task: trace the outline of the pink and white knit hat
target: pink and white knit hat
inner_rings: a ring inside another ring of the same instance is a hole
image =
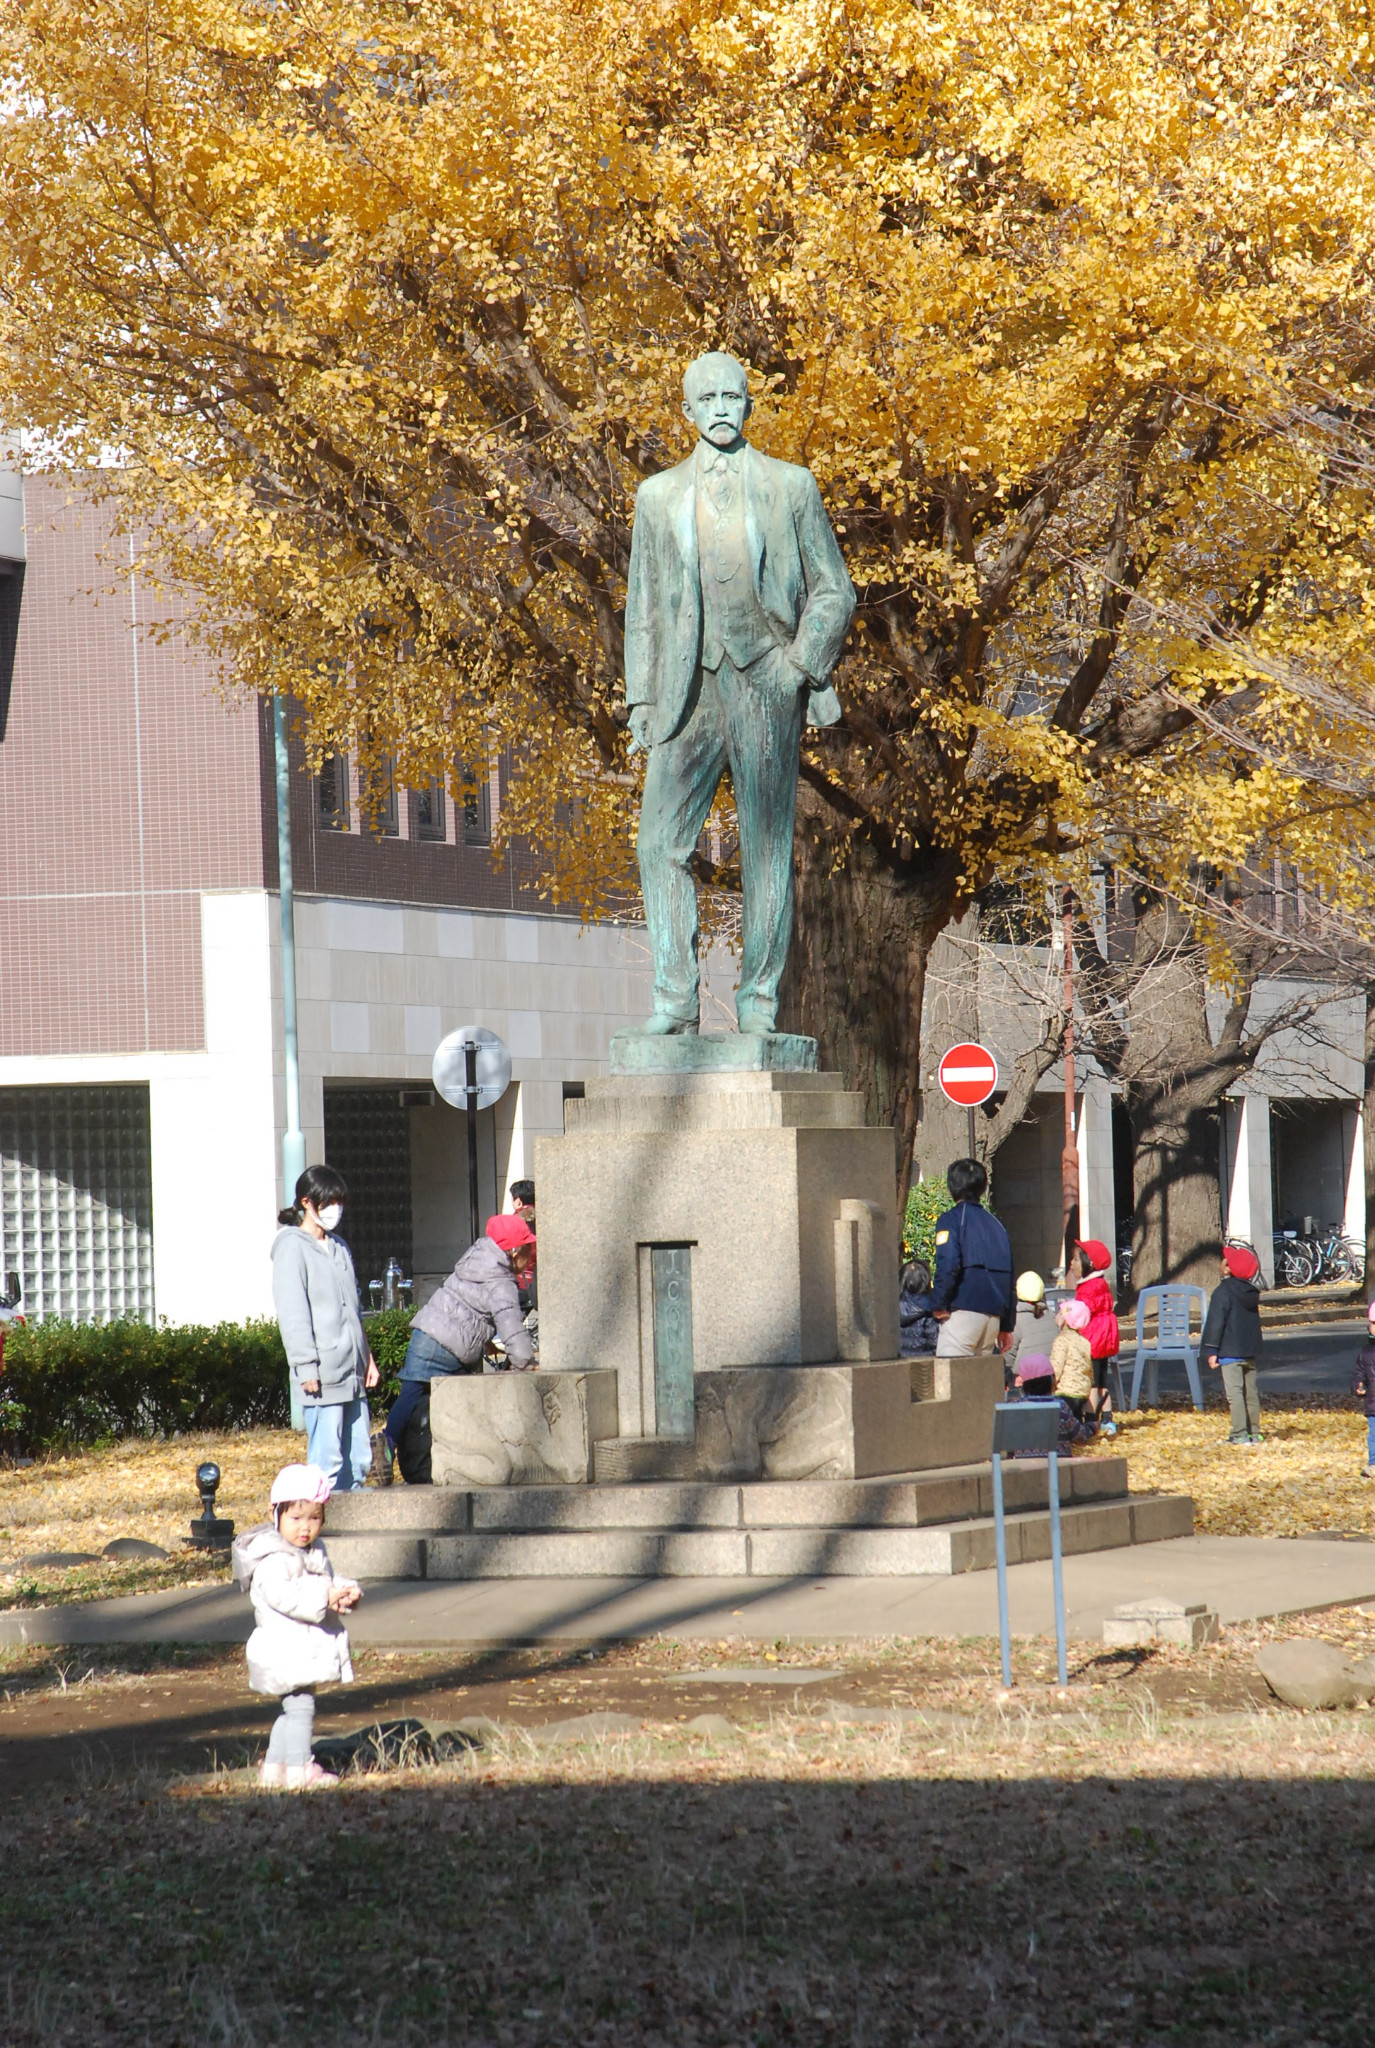
[[[322,1469],[312,1464],[292,1463],[281,1469],[272,1483],[269,1502],[274,1508],[290,1502],[303,1501],[324,1505],[330,1497],[333,1489],[332,1481]]]
[[[1087,1304],[1076,1299],[1061,1302],[1057,1315],[1063,1326],[1081,1332],[1087,1328],[1091,1320],[1091,1312]]]

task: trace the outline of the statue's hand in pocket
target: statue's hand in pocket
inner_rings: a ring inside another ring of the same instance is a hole
[[[652,707],[646,704],[637,704],[630,709],[629,718],[629,727],[633,745],[643,751],[648,752],[651,743],[649,737],[652,714]]]

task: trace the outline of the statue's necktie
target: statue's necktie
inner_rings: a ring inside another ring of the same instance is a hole
[[[737,500],[736,466],[723,451],[705,459],[705,478],[707,495],[718,517],[722,519],[730,517],[735,508]]]

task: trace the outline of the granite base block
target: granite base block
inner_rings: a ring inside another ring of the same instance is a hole
[[[431,1383],[432,1474],[436,1487],[499,1487],[539,1483],[584,1484],[591,1480],[595,1442],[617,1434],[617,1377],[613,1370],[453,1376]]]
[[[743,1367],[696,1375],[696,1476],[701,1480],[847,1480],[970,1464],[987,1457],[994,1406],[1004,1391],[1002,1359],[994,1354],[953,1360],[898,1360],[811,1367]]]
[[[535,1139],[535,1176],[540,1192],[541,1362],[551,1368],[574,1371],[590,1361],[619,1373],[620,1436],[639,1440],[659,1433],[653,1355],[654,1249],[677,1247],[688,1270],[685,1320],[697,1374],[747,1363],[767,1367],[892,1358],[897,1351],[898,1243],[891,1130],[863,1127],[861,1098],[841,1089],[838,1075],[723,1070],[589,1079],[586,1097],[567,1106],[565,1133]],[[767,1256],[752,1256],[763,1218],[767,1218]]]
[[[814,1072],[817,1066],[817,1041],[810,1037],[788,1033],[686,1034],[663,1035],[632,1031],[615,1034],[610,1042],[610,1071],[613,1077],[646,1074],[726,1073],[747,1071]]]

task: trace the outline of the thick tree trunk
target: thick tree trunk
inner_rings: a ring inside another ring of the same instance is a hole
[[[1363,1141],[1366,1200],[1366,1253],[1365,1276],[1367,1298],[1375,1284],[1375,985],[1367,987],[1364,1044]]]
[[[1135,1219],[1132,1276],[1134,1289],[1156,1284],[1193,1282],[1211,1290],[1216,1283],[1222,1234],[1219,1176],[1219,1107],[1222,1090],[1209,1082],[1157,1085],[1138,1082],[1127,1085],[1126,1100],[1135,1140],[1134,1177]]]
[[[794,939],[784,986],[779,1025],[817,1038],[821,1067],[840,1071],[847,1085],[864,1094],[867,1122],[893,1126],[899,1207],[905,1203],[920,1112],[921,1015],[927,961],[932,943],[955,909],[960,866],[956,857],[919,856],[897,867],[859,835],[855,835],[805,782],[800,786],[795,850],[797,904]]]
[[[1223,1230],[1220,1183],[1219,1113],[1224,1095],[1251,1063],[1251,1051],[1242,1044],[1242,1030],[1249,1007],[1249,992],[1234,999],[1216,1045],[1207,1021],[1207,965],[1186,917],[1162,903],[1138,919],[1127,1007],[1129,1027],[1118,1068],[1135,1141],[1133,1287],[1185,1281],[1214,1287]]]
[[[951,1045],[980,1039],[979,1002],[978,911],[972,908],[936,935],[927,957],[922,1023],[927,1047],[915,1149],[915,1167],[923,1179],[941,1176],[952,1161],[969,1154],[967,1111],[949,1101],[937,1083],[934,1070],[942,1053]],[[982,1109],[974,1112],[976,1156],[988,1157],[978,1144],[987,1119]]]

